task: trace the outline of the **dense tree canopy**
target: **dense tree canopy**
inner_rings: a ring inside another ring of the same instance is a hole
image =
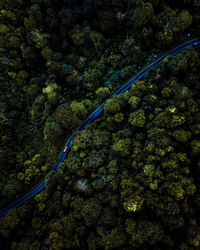
[[[31,201],[0,218],[0,242],[3,249],[144,249],[148,250],[169,249],[193,250],[200,248],[200,223],[199,219],[200,199],[199,157],[200,153],[200,130],[199,73],[200,63],[199,48],[189,48],[175,56],[166,58],[161,65],[150,71],[146,77],[138,82],[128,91],[111,99],[106,99],[126,80],[165,51],[190,37],[198,37],[200,33],[200,24],[199,20],[200,2],[191,0],[178,1],[164,0],[122,0],[94,0],[30,0],[1,0],[0,9],[0,208],[4,207],[24,194],[45,177],[46,190],[38,195]],[[104,114],[82,131],[77,132],[71,146],[71,151],[56,175],[49,171],[59,155],[66,137],[100,104],[106,101]]]

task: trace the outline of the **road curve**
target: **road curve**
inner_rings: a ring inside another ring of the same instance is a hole
[[[127,82],[111,96],[107,99],[111,99],[113,96],[118,95],[124,92],[130,88],[136,81],[140,79],[153,67],[158,64],[165,58],[168,56],[172,56],[182,51],[186,48],[190,46],[196,46],[200,44],[200,39],[196,38],[183,43],[180,45],[176,47],[157,59],[152,63],[148,65],[144,68]],[[55,174],[58,170],[60,166],[70,152],[70,144],[73,139],[75,135],[76,131],[84,129],[87,125],[96,119],[102,114],[104,110],[104,106],[105,102],[99,106],[86,120],[84,120],[82,124],[78,127],[76,129],[68,139],[64,147],[62,152],[59,156],[57,161],[51,169],[54,173]],[[0,216],[3,216],[10,211],[15,208],[23,204],[45,189],[45,177],[38,185],[25,195],[5,208],[0,211]]]

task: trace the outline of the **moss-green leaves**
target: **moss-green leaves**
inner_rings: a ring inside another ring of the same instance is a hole
[[[138,110],[134,112],[130,113],[129,118],[128,120],[130,124],[136,127],[144,127],[146,119],[144,110],[140,109],[141,110]]]
[[[134,10],[133,17],[134,23],[136,27],[140,28],[148,23],[148,22],[153,16],[154,12],[153,5],[150,3],[148,2],[139,7]]]
[[[193,140],[191,143],[192,152],[195,154],[199,154],[200,152],[200,141],[198,140]]]
[[[129,154],[130,154],[131,144],[131,139],[127,138],[123,139],[120,139],[113,144],[112,149],[115,153],[122,155],[120,156],[125,156]]]
[[[106,102],[105,107],[105,114],[114,114],[120,111],[120,105],[118,100],[116,99],[110,99]]]
[[[175,130],[173,133],[173,137],[179,142],[184,143],[188,142],[188,141],[191,137],[191,132],[189,131],[185,131],[181,129],[179,130]]]
[[[137,109],[138,106],[140,102],[140,98],[136,96],[132,96],[129,100],[128,102],[131,106],[133,109]]]

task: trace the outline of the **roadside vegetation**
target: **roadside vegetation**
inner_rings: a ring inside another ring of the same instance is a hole
[[[66,138],[95,108],[105,100],[130,77],[165,51],[187,39],[187,34],[198,38],[200,29],[199,16],[200,4],[196,1],[149,1],[80,1],[33,0],[29,2],[21,0],[2,0],[0,15],[0,207],[4,207],[28,191],[46,175],[47,189],[25,205],[12,211],[0,219],[0,240],[4,249],[148,249],[172,249],[191,250],[200,248],[200,222],[198,218],[200,206],[200,172],[198,163],[200,154],[199,70],[200,66],[199,48],[189,48],[173,57],[166,58],[161,65],[150,71],[147,76],[122,94],[106,101],[104,114],[84,130],[77,132],[71,146],[71,152],[55,176],[48,172],[55,162]]]

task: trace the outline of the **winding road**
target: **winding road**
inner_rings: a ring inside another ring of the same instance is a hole
[[[165,58],[168,56],[172,56],[182,51],[186,48],[190,46],[196,46],[200,44],[200,39],[196,38],[183,43],[180,45],[176,47],[157,59],[152,63],[144,68],[127,82],[119,89],[112,95],[107,99],[109,99],[116,95],[118,95],[124,92],[130,88],[136,81],[140,79],[153,67],[158,64]],[[75,135],[76,131],[84,129],[86,126],[96,119],[103,113],[104,109],[105,102],[104,102],[78,127],[76,129],[73,133],[69,138],[64,146],[62,153],[59,156],[57,161],[51,169],[54,173],[55,174],[58,170],[60,166],[65,159],[68,155],[70,151],[70,144],[73,139]],[[6,214],[10,211],[26,202],[45,189],[45,177],[38,185],[25,195],[5,208],[0,211],[0,216],[4,216]]]

